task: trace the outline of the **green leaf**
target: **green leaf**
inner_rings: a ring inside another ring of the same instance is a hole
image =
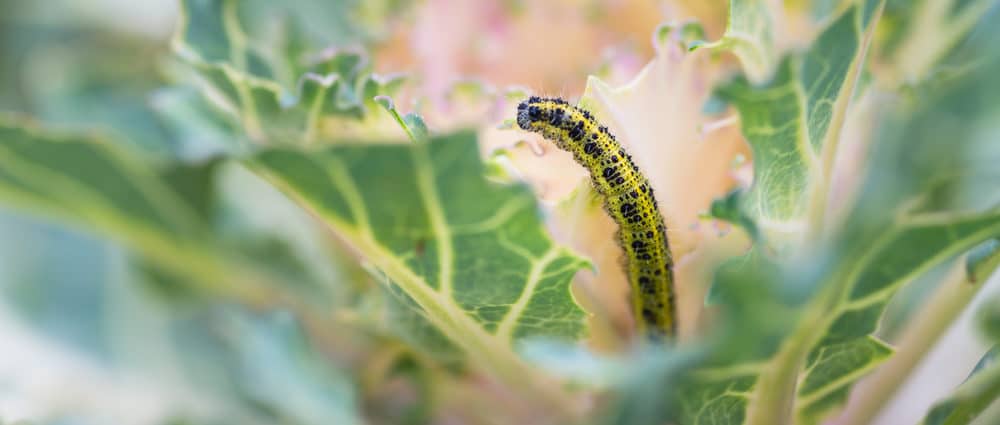
[[[966,262],[966,273],[970,282],[977,283],[985,281],[1000,265],[1000,239],[994,239],[985,242],[978,246],[969,253]]]
[[[778,65],[775,77],[764,85],[754,85],[743,76],[717,89],[719,97],[733,103],[740,113],[742,130],[753,151],[754,179],[743,208],[755,219],[762,234],[777,246],[797,242],[809,224],[810,202],[819,193],[825,196],[823,180],[832,165],[831,150],[835,149],[844,117],[866,52],[875,13],[881,2],[876,0],[866,0],[846,10],[823,31],[804,55],[787,57]]]
[[[740,424],[745,422],[747,411],[757,377],[755,372],[747,375],[729,374],[722,379],[703,378],[699,379],[695,378],[682,396],[680,413],[682,419],[680,423],[689,424]]]
[[[25,279],[46,300],[47,316],[35,319],[42,322],[71,321],[79,335],[60,335],[64,341],[79,344],[93,338],[114,349],[106,361],[120,367],[123,358],[143,350],[130,347],[175,336],[190,337],[208,327],[204,321],[177,322],[176,334],[166,335],[164,327],[204,306],[213,311],[234,300],[257,305],[280,302],[294,292],[292,286],[270,287],[280,274],[301,284],[312,282],[298,273],[297,258],[269,245],[257,255],[239,253],[255,247],[224,239],[213,225],[221,198],[214,193],[220,160],[195,164],[157,163],[106,141],[79,136],[55,134],[2,121],[0,131],[0,206],[60,221],[86,232],[117,241],[138,257],[140,269],[131,269],[121,262],[123,251],[106,244],[81,244],[65,234],[50,241],[31,240],[50,253],[52,244],[69,250],[58,257],[38,257],[34,260],[71,260],[44,264],[43,268],[61,270],[63,275],[13,276],[15,280]],[[202,407],[224,402],[230,408],[243,395],[241,406],[226,412],[247,424],[246,417],[257,416],[265,405],[269,414],[285,418],[282,423],[359,423],[351,384],[311,349],[283,315],[283,321],[262,325],[233,322],[223,333],[227,337],[225,359],[206,353],[206,341],[181,340],[175,352],[159,352],[147,361],[159,367],[181,352],[207,364],[213,375],[226,368],[239,390],[219,394],[199,385],[184,387],[198,390]],[[171,291],[172,301],[197,301],[184,303],[184,308],[164,309],[155,293],[130,285],[143,282]],[[200,292],[178,292],[185,285],[192,286]],[[124,313],[131,319],[125,321],[109,319]],[[328,293],[314,297],[325,302]],[[162,370],[150,366],[144,373]],[[66,279],[67,270],[73,271],[73,277]],[[152,350],[164,348],[152,343]],[[177,406],[179,414],[187,407]],[[100,325],[88,328],[92,321]]]
[[[847,280],[850,291],[831,311],[833,321],[823,340],[819,343],[820,351],[825,345],[840,344],[851,339],[864,338],[875,331],[879,320],[889,300],[901,286],[932,267],[967,250],[984,239],[1000,233],[1000,211],[981,214],[922,217],[914,217],[896,224],[872,244],[868,253],[856,259],[848,274]]]
[[[187,203],[182,195],[168,186],[154,171],[134,161],[132,157],[110,143],[72,136],[57,136],[22,127],[10,122],[2,122],[0,126],[0,195],[5,202],[50,216],[71,220],[99,234],[115,234],[123,242],[162,262],[179,266],[187,262],[190,269],[211,268],[204,260],[197,260],[204,249],[204,235],[208,225],[195,206]]]
[[[150,103],[164,125],[170,129],[176,157],[185,161],[196,161],[227,153],[232,154],[240,153],[248,145],[246,139],[240,135],[240,123],[216,108],[196,89],[185,87],[172,87],[155,91],[150,97]]]
[[[968,130],[947,137],[965,144],[946,147],[931,142],[942,134],[925,131],[921,134],[894,134],[881,138],[871,162],[872,171],[863,184],[863,195],[828,251],[798,258],[794,264],[778,262],[784,272],[771,281],[748,277],[768,263],[738,260],[751,270],[719,275],[712,293],[735,293],[724,305],[737,326],[728,334],[735,338],[764,340],[782,349],[770,360],[754,390],[751,422],[780,421],[788,399],[799,422],[816,423],[845,400],[850,384],[888,356],[890,349],[872,337],[887,301],[902,284],[1000,232],[1000,211],[982,209],[959,197],[946,198],[949,189],[993,186],[983,167],[971,166],[978,139]],[[836,142],[869,35],[857,29],[869,27],[881,3],[868,1],[856,5],[834,20],[804,56],[787,58],[779,67],[774,81],[758,87],[740,78],[718,90],[739,109],[744,132],[754,151],[755,180],[742,206],[747,215],[754,218],[770,248],[783,252],[812,240],[799,240],[804,230],[815,227],[817,200],[827,197],[825,184]],[[793,326],[765,321],[760,311],[739,306],[751,302],[802,311],[783,315]],[[729,199],[718,202],[722,215],[737,218],[743,215],[727,207]],[[933,126],[934,117],[918,115],[906,119]],[[744,349],[750,360],[758,360],[762,352]],[[913,124],[898,126],[905,133],[912,130]],[[770,304],[757,299],[762,292]],[[757,256],[771,251],[756,249]],[[786,393],[797,387],[794,398]]]
[[[723,198],[716,199],[712,202],[708,214],[713,218],[729,222],[742,227],[753,240],[758,240],[760,235],[753,218],[743,208],[744,197],[745,193],[743,189],[738,188],[733,190]]]
[[[160,349],[154,360],[141,363],[145,368],[165,370],[156,376],[167,385],[181,385],[186,392],[194,391],[203,403],[213,403],[224,408],[215,407],[214,412],[193,416],[208,419],[227,418],[245,423],[283,423],[301,425],[334,423],[355,424],[363,423],[359,414],[359,398],[352,378],[322,351],[321,341],[313,338],[296,318],[287,312],[250,312],[240,308],[215,304],[179,309],[160,309],[148,301],[132,308],[146,307],[154,317],[154,325],[145,325],[133,330],[143,335],[125,340],[146,343]],[[172,415],[194,414],[198,412],[190,407],[173,409]],[[141,351],[131,356],[143,356]]]
[[[414,113],[409,113],[401,117],[394,103],[390,97],[382,95],[374,97],[375,102],[388,112],[389,112],[398,125],[404,130],[411,141],[416,142],[426,141],[428,137],[429,132],[422,118],[418,115]]]
[[[214,195],[208,191],[213,187],[218,160],[190,165],[157,162],[144,158],[106,141],[74,135],[59,135],[0,120],[0,203],[16,209],[60,221],[95,235],[109,238],[123,245],[161,271],[197,286],[199,290],[255,304],[278,301],[273,283],[283,280],[266,262],[237,253],[243,248],[226,244],[214,231],[212,214]]]
[[[862,193],[845,226],[837,262],[829,273],[841,276],[834,281],[845,290],[826,313],[832,320],[824,337],[812,351],[813,355],[831,345],[866,337],[875,332],[885,306],[901,286],[940,264],[1000,235],[1000,216],[995,191],[1000,179],[989,163],[1000,156],[1000,149],[983,132],[990,132],[999,110],[994,106],[978,107],[999,90],[992,77],[1000,66],[1000,55],[982,55],[982,47],[995,37],[986,32],[974,33],[963,49],[956,50],[948,61],[964,63],[971,60],[980,65],[958,80],[920,86],[913,92],[920,100],[914,103],[900,101],[886,105],[885,109],[892,110],[871,156],[873,170],[863,183]],[[967,269],[976,284],[995,265],[990,243],[984,243],[967,258]],[[952,143],[940,144],[941,136],[947,137]],[[982,24],[993,31],[987,18]]]
[[[816,274],[827,278],[821,281],[826,288],[850,287],[823,310],[813,312],[820,320],[808,328],[809,335],[823,336],[809,351],[798,377],[795,409],[799,423],[819,423],[845,400],[851,385],[891,355],[891,349],[873,337],[888,300],[902,285],[935,266],[963,252],[986,238],[1000,233],[1000,210],[989,213],[917,216],[888,225],[875,240],[865,240],[865,249],[849,249],[862,255],[847,255]],[[741,318],[761,329],[749,331],[757,335],[769,328],[747,318]],[[791,341],[810,340],[794,333]],[[742,338],[754,338],[744,330]],[[809,317],[808,313],[801,320],[806,321]],[[761,315],[747,314],[753,318]],[[743,295],[744,302],[750,298]],[[782,327],[771,327],[780,331]]]
[[[387,279],[383,279],[381,283],[385,284],[386,312],[386,319],[389,329],[403,341],[434,359],[441,364],[452,366],[462,366],[465,362],[465,357],[460,347],[453,342],[439,329],[435,325],[417,302],[400,288]]]
[[[804,423],[816,423],[816,419],[827,413],[826,409],[831,409],[843,402],[843,398],[830,400],[829,396],[840,397],[846,396],[846,384],[856,380],[874,368],[891,355],[892,349],[884,343],[873,337],[868,336],[839,343],[825,344],[811,354],[806,366],[805,375],[798,391],[800,420]]]
[[[86,353],[97,359],[110,358],[111,348],[106,339],[87,337],[100,334],[108,328],[107,317],[100,309],[116,276],[113,268],[94,266],[113,264],[114,258],[121,258],[112,244],[89,235],[70,231],[24,214],[18,214],[0,202],[0,234],[4,235],[4,243],[0,244],[0,290],[10,313],[14,313],[26,323],[31,324],[38,333],[66,342],[78,351]],[[25,249],[29,240],[33,249]]]
[[[981,331],[991,340],[1000,341],[1000,297],[994,296],[989,300],[985,304],[978,313],[978,319]]]
[[[700,347],[690,345],[686,347],[672,347],[666,350],[661,346],[646,347],[615,359],[618,364],[605,365],[604,371],[617,388],[616,396],[596,423],[603,424],[658,425],[666,423],[695,424],[728,424],[742,413],[740,403],[747,388],[753,386],[753,377],[730,384],[716,385],[712,376],[694,374],[695,366],[701,363],[707,353]],[[699,408],[706,404],[709,408]],[[572,364],[578,367],[587,366]]]
[[[891,82],[898,84],[910,84],[923,81],[934,75],[934,68],[966,37],[969,32],[996,3],[991,0],[949,0],[939,1],[921,0],[919,1],[890,1],[887,7],[889,21],[886,30],[884,46],[880,50],[883,55],[889,56],[885,62],[891,64],[890,77],[896,80]]]
[[[148,93],[165,83],[164,73],[159,70],[162,42],[154,38],[124,33],[96,16],[124,18],[121,14],[109,13],[98,4],[87,14],[76,13],[71,7],[56,6],[48,15],[33,4],[15,5],[9,2],[4,4],[3,37],[0,55],[11,59],[0,66],[0,104],[3,110],[29,114],[46,125],[100,132],[116,136],[115,142],[125,143],[138,150],[159,154],[169,154],[172,148],[169,134],[160,123],[147,98]]]
[[[237,362],[235,374],[241,382],[241,388],[249,399],[255,403],[266,406],[280,419],[303,425],[336,424],[363,424],[358,412],[352,383],[326,359],[311,346],[297,323],[289,315],[279,315],[260,319],[231,316],[228,325],[231,345]]]
[[[761,38],[754,44],[743,44],[736,52],[744,62],[748,76],[742,76],[716,89],[717,97],[733,104],[739,111],[743,133],[753,150],[754,182],[748,192],[731,195],[715,204],[717,213],[750,229],[759,239],[754,250],[745,257],[731,261],[718,271],[709,296],[720,300],[729,325],[720,338],[722,348],[713,351],[729,353],[716,360],[724,368],[727,363],[738,370],[751,369],[761,375],[740,405],[740,422],[767,423],[783,421],[783,411],[799,372],[799,359],[804,360],[809,348],[783,342],[797,325],[813,315],[802,307],[813,294],[820,275],[768,258],[775,250],[786,254],[804,242],[803,236],[815,215],[817,197],[826,195],[826,184],[842,123],[861,68],[881,0],[858,1],[831,21],[805,53],[786,57],[780,62],[771,81],[758,85],[747,79],[765,71],[771,44],[766,7],[763,2],[732,3],[730,27],[759,32]],[[704,411],[696,404],[688,409],[707,417],[715,415],[732,417],[729,404],[718,404]],[[723,388],[736,382],[719,377],[715,385]],[[745,14],[742,21],[732,21],[734,12]],[[745,400],[758,400],[756,408]]]
[[[250,140],[259,143],[303,144],[331,138],[323,131],[325,120],[331,118],[367,119],[371,125],[389,121],[374,104],[372,97],[382,94],[392,95],[402,82],[401,76],[382,76],[371,73],[369,60],[365,52],[356,50],[330,50],[329,46],[301,33],[303,14],[292,13],[273,40],[263,40],[249,36],[245,27],[252,16],[284,15],[282,3],[227,0],[184,0],[182,4],[178,28],[173,41],[174,51],[196,70],[208,99],[215,101],[220,109],[236,117]]]
[[[995,347],[984,355],[965,382],[959,386],[951,396],[935,405],[927,415],[922,423],[926,425],[962,425],[971,423],[982,412],[1000,397],[1000,362],[996,361],[1000,349]]]
[[[891,355],[891,350],[872,336],[890,297],[904,284],[923,272],[968,249],[988,237],[1000,233],[1000,210],[988,213],[946,216],[915,217],[886,227],[878,239],[868,242],[860,259],[850,255],[816,276],[829,275],[823,284],[829,286],[847,285],[851,290],[821,314],[823,323],[809,328],[810,334],[823,336],[809,352],[798,380],[796,414],[801,423],[816,423],[845,400],[851,384]],[[782,280],[781,275],[767,269],[774,267],[755,249],[750,255],[740,258],[719,270],[712,291],[712,299],[721,300],[727,314],[738,319],[726,338],[726,352],[738,352],[741,357],[751,360],[769,359],[789,331],[789,324],[804,319],[794,312],[795,301],[781,291],[769,295],[769,282]],[[838,283],[843,275],[848,276],[845,283]]]
[[[3,121],[0,130],[0,206],[55,219],[83,231],[117,241],[138,258],[138,273],[104,268],[123,252],[99,245],[66,245],[75,239],[64,235],[50,243],[69,250],[57,259],[73,261],[44,265],[45,269],[74,270],[76,277],[37,275],[41,280],[25,279],[45,302],[47,316],[32,318],[40,322],[71,321],[79,335],[60,335],[63,340],[79,345],[91,338],[116,349],[107,361],[121,367],[126,345],[166,338],[159,326],[204,307],[211,311],[235,300],[256,306],[277,303],[296,296],[296,291],[319,280],[305,273],[301,256],[270,239],[259,246],[214,228],[218,206],[227,201],[215,192],[221,161],[185,164],[155,162],[107,142],[86,137],[57,135]],[[286,316],[279,321],[252,324],[234,319],[224,331],[222,358],[206,340],[178,340],[177,353],[158,353],[150,362],[162,361],[180,353],[192,356],[213,373],[190,369],[182,379],[208,378],[224,375],[223,383],[234,387],[227,392],[186,381],[205,404],[225,403],[230,417],[248,423],[244,418],[271,414],[283,420],[262,420],[258,423],[360,423],[350,382],[308,346]],[[187,338],[210,326],[203,321],[189,321],[177,324],[171,336]],[[132,297],[145,300],[126,312],[142,316],[122,322],[109,319],[123,313],[121,302]],[[312,288],[306,293],[328,309],[331,291],[319,292]],[[258,235],[241,226],[236,233],[245,239]],[[166,317],[158,296],[170,295]],[[269,201],[268,214],[275,215],[281,207]],[[146,283],[158,292],[139,290],[135,283]],[[288,223],[281,232],[290,233],[299,223]],[[121,335],[126,328],[143,336]],[[270,201],[260,189],[253,196]],[[161,371],[153,366],[142,372]],[[88,328],[92,321],[100,326]]]
[[[523,386],[527,378],[513,350],[515,341],[534,336],[575,341],[584,334],[584,313],[570,295],[571,277],[588,263],[550,240],[541,224],[534,196],[526,186],[503,186],[486,181],[474,134],[465,132],[408,145],[346,146],[310,152],[293,149],[268,150],[254,157],[256,168],[356,248],[372,264],[384,274],[392,290],[405,294],[427,319],[473,362]]]
[[[994,210],[982,213],[931,213],[901,217],[883,227],[874,238],[863,236],[845,248],[846,252],[865,252],[860,256],[845,254],[830,274],[841,276],[831,282],[849,289],[824,314],[830,317],[827,331],[810,353],[810,365],[823,363],[822,354],[845,344],[869,344],[889,300],[902,286],[934,267],[966,251],[985,240],[1000,234],[1000,211]],[[840,374],[826,373],[827,369],[838,366],[811,366],[805,371],[804,382],[814,383],[799,388],[799,415],[815,422],[820,418],[808,416],[819,411],[815,403],[829,404],[828,395],[844,391],[858,378],[887,357],[888,353],[873,354],[868,360],[840,370]]]
[[[754,81],[762,81],[772,74],[778,61],[778,52],[775,46],[773,29],[775,24],[774,14],[767,0],[730,0],[727,28],[721,39],[711,43],[697,43],[694,48],[702,48],[730,50],[740,59],[744,71],[749,78]]]

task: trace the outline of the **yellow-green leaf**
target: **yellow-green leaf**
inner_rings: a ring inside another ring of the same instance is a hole
[[[399,145],[351,145],[316,151],[281,149],[264,151],[253,159],[256,168],[353,246],[384,275],[387,284],[449,340],[463,351],[469,361],[509,380],[533,380],[523,374],[521,363],[514,353],[514,343],[525,338],[540,337],[573,341],[584,335],[584,313],[570,294],[570,280],[587,262],[552,242],[543,228],[534,196],[525,185],[500,185],[486,180],[474,134],[463,132],[422,142]]]
[[[744,71],[751,81],[762,81],[772,74],[778,62],[778,51],[775,46],[774,33],[774,28],[776,24],[773,10],[776,6],[768,0],[730,0],[727,28],[722,38],[714,42],[697,44],[692,47],[725,50],[731,50],[740,60]]]
[[[754,182],[746,196],[744,208],[757,222],[757,227],[776,247],[799,242],[810,223],[810,208],[822,208],[811,204],[815,197],[826,197],[824,181],[833,163],[831,151],[835,150],[847,108],[863,63],[875,15],[882,1],[866,0],[851,7],[834,20],[818,37],[804,55],[787,57],[778,65],[776,74],[770,82],[762,85],[753,84],[742,76],[718,89],[719,96],[735,105],[739,111],[742,130],[753,151]]]
[[[328,37],[308,37],[302,13],[289,13],[281,2],[242,2],[234,0],[186,0],[181,2],[180,17],[173,43],[174,51],[196,70],[206,97],[238,120],[250,141],[272,144],[303,144],[331,138],[323,132],[325,119],[340,117],[390,122],[374,104],[373,96],[394,93],[403,81],[400,75],[382,76],[370,73],[370,59],[365,51],[350,49],[331,50],[329,45],[319,43]],[[250,17],[270,14],[284,16],[287,22],[280,26],[280,36],[265,40],[250,36],[245,26]],[[369,132],[376,132],[379,126],[373,126]]]

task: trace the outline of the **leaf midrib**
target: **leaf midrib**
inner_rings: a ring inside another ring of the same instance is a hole
[[[266,167],[257,167],[269,182],[276,186],[337,235],[352,242],[358,251],[386,274],[388,278],[410,296],[426,312],[425,316],[430,321],[455,344],[461,347],[472,361],[481,367],[489,368],[493,375],[523,390],[532,392],[542,400],[546,400],[571,415],[575,415],[575,408],[565,393],[542,382],[545,378],[520,359],[513,351],[509,342],[488,333],[483,326],[471,318],[451,297],[440,290],[435,291],[425,279],[415,274],[397,255],[377,241],[369,225],[365,227],[348,223],[333,214],[317,210],[305,199],[283,181],[266,171]],[[363,200],[357,199],[358,206],[351,206],[352,215],[365,212]],[[351,181],[340,181],[340,185],[356,185]],[[357,194],[357,187],[349,190]],[[447,248],[451,246],[449,237]]]
[[[434,173],[430,166],[431,162],[427,152],[427,144],[421,143],[412,150],[416,176],[416,182],[433,235],[438,248],[439,272],[438,281],[440,294],[447,299],[452,299],[453,282],[454,250],[451,233],[434,180]]]

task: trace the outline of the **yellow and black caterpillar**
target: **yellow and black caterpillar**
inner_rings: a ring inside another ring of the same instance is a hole
[[[676,329],[673,280],[673,262],[671,257],[664,223],[648,180],[605,126],[599,124],[589,112],[568,104],[563,99],[532,97],[517,106],[517,123],[520,128],[543,135],[562,149],[571,152],[576,160],[588,169],[597,192],[602,196],[606,210],[619,227],[617,237],[627,260],[626,266],[631,289],[631,301],[635,320],[640,331],[654,338],[666,335],[674,335]]]

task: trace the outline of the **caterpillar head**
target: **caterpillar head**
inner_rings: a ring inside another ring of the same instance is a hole
[[[547,126],[554,125],[558,127],[559,123],[552,123],[553,119],[558,120],[562,116],[567,104],[564,100],[556,98],[542,98],[533,96],[519,104],[517,110],[517,122],[519,127],[524,130],[535,132],[542,132]]]
[[[541,99],[537,97],[532,97],[518,104],[517,111],[517,123],[520,128],[527,131],[538,131],[532,124],[536,124],[543,119],[543,116],[547,116],[547,111],[543,110],[541,106],[539,106]]]

